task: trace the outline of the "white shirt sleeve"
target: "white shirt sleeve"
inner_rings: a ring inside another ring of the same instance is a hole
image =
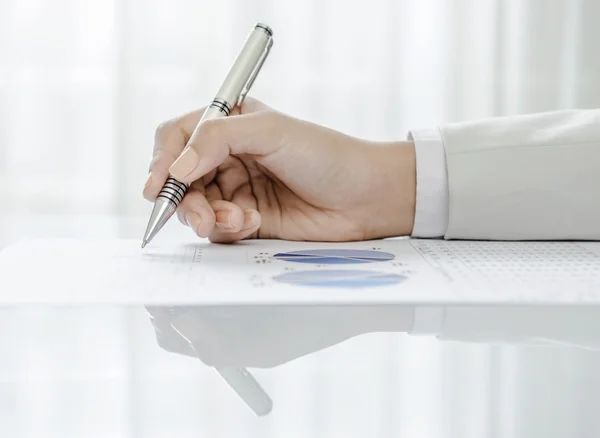
[[[410,131],[408,138],[415,143],[416,163],[416,204],[414,224],[412,237],[419,238],[443,238],[448,227],[449,208],[448,179],[445,150],[441,134],[438,129]]]
[[[594,109],[572,109],[539,113],[493,117],[447,124],[440,127],[448,171],[449,207],[448,224],[444,239],[507,240],[600,240],[600,108]],[[425,143],[417,141],[417,179],[421,169],[428,160]],[[420,191],[435,183],[417,180],[417,210],[428,201],[419,201]],[[428,213],[416,212],[422,217]]]

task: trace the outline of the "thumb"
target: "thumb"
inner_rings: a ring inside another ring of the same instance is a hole
[[[278,113],[271,111],[262,111],[254,113],[206,120],[200,123],[193,132],[182,153],[169,169],[171,175],[179,181],[189,184],[218,167],[231,154],[241,154],[266,155],[278,149],[281,143],[281,117]]]

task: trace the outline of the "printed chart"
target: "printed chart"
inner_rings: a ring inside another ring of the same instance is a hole
[[[297,263],[328,265],[349,264],[359,264],[390,261],[394,259],[394,255],[386,252],[373,250],[347,249],[315,249],[313,250],[303,250],[278,253],[272,256],[273,259]]]
[[[312,270],[287,272],[272,277],[276,282],[309,287],[360,288],[395,285],[403,282],[408,277],[400,274],[370,270],[348,269],[310,269]],[[288,251],[272,255],[270,259],[295,263],[310,264],[320,268],[330,265],[349,265],[368,264],[393,261],[395,257],[393,254],[373,249],[310,249],[306,250]]]
[[[287,272],[276,276],[273,278],[276,282],[301,286],[316,287],[349,288],[359,288],[383,286],[387,286],[399,284],[408,279],[405,275],[367,270],[311,270],[309,271]]]

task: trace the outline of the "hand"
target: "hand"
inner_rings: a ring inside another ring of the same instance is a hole
[[[154,155],[144,193],[146,199],[154,201],[169,174],[179,180],[192,185],[176,212],[180,221],[189,226],[201,237],[209,237],[211,241],[224,243],[250,238],[268,238],[315,241],[354,241],[410,234],[413,224],[415,200],[415,166],[414,145],[409,142],[371,142],[348,136],[330,129],[284,115],[255,100],[247,99],[241,108],[228,117],[204,121],[198,125],[203,109],[163,123],[156,131]]]
[[[198,358],[207,365],[215,367],[231,367],[271,368],[295,359],[327,348],[362,334],[380,332],[410,332],[414,324],[413,308],[400,306],[360,306],[242,306],[238,307],[184,306],[167,307],[153,306],[146,307],[155,331],[156,339],[160,347],[169,352]]]

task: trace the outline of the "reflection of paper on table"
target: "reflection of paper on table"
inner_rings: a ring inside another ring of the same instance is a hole
[[[500,303],[600,303],[600,243],[546,242],[475,242],[397,239],[339,244],[273,241],[249,241],[234,245],[214,245],[206,243],[174,243],[148,247],[142,251],[137,240],[44,240],[24,241],[0,253],[0,304],[34,303],[197,304],[269,304],[298,303],[302,304],[353,303],[437,304]]]

